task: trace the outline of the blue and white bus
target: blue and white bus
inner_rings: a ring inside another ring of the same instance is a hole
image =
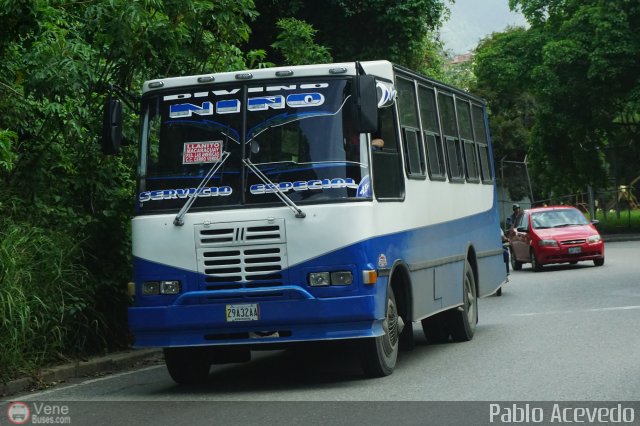
[[[367,376],[386,376],[394,371],[399,349],[413,347],[413,324],[420,323],[428,341],[470,341],[477,325],[477,298],[497,293],[506,278],[490,142],[484,100],[386,61],[284,67],[161,79],[144,82],[141,104],[141,135],[135,216],[132,221],[134,272],[129,323],[137,347],[163,347],[168,371],[177,383],[191,383],[206,380],[211,364],[249,360],[253,349],[283,347],[298,342],[341,340],[356,347]],[[106,110],[116,122],[108,123],[105,141],[118,141],[108,130],[120,128],[112,100]]]

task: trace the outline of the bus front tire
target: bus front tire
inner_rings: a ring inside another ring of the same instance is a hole
[[[206,382],[209,372],[211,363],[206,348],[198,347],[183,347],[179,348],[164,348],[165,364],[170,375],[175,382],[182,385],[199,384]]]
[[[390,286],[387,293],[386,308],[386,314],[383,323],[384,334],[378,337],[365,339],[361,344],[361,364],[364,372],[367,377],[383,377],[392,374],[396,364],[399,347],[399,336],[400,332],[398,311],[393,291]]]
[[[452,339],[457,342],[468,341],[472,339],[474,335],[478,318],[476,285],[474,273],[468,260],[465,264],[463,287],[463,305],[450,311],[450,328]]]

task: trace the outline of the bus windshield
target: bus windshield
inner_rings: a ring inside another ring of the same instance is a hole
[[[352,118],[351,82],[347,79],[312,79],[272,83],[256,82],[245,85],[220,85],[203,89],[173,91],[145,98],[143,102],[143,127],[140,159],[137,207],[139,212],[179,210],[190,197],[197,197],[191,210],[221,208],[255,204],[279,203],[275,191],[281,191],[296,203],[329,202],[371,198],[367,144],[367,136],[353,131]],[[207,175],[219,162],[219,166],[213,176]],[[247,167],[245,160],[256,167]]]

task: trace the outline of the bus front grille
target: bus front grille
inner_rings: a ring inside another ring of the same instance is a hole
[[[286,241],[284,233],[284,221],[256,221],[202,225],[196,225],[196,243],[198,266],[201,278],[200,287],[204,290],[229,290],[247,288],[279,287],[286,283],[285,271],[287,267]],[[226,292],[221,298],[233,297]],[[261,296],[272,295],[264,292]],[[272,296],[282,295],[275,292]]]

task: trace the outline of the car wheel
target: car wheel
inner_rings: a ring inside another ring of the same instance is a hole
[[[542,270],[542,265],[537,261],[535,253],[533,249],[534,248],[530,249],[530,261],[532,266],[532,270],[535,272],[538,272]]]
[[[396,364],[399,348],[400,320],[393,291],[390,286],[387,293],[386,314],[383,324],[384,335],[373,338],[367,338],[362,342],[361,351],[361,362],[363,370],[368,377],[382,377],[392,374]]]
[[[522,269],[522,262],[519,262],[516,258],[513,249],[510,249],[510,258],[512,269],[517,271]]]
[[[600,266],[604,265],[604,260],[605,262],[604,256],[603,258],[595,259],[593,261],[595,266]]]
[[[475,278],[470,263],[466,260],[465,265],[463,288],[463,306],[448,311],[450,316],[450,329],[452,340],[457,342],[468,341],[472,339],[474,335],[478,319],[477,300],[477,296]]]

